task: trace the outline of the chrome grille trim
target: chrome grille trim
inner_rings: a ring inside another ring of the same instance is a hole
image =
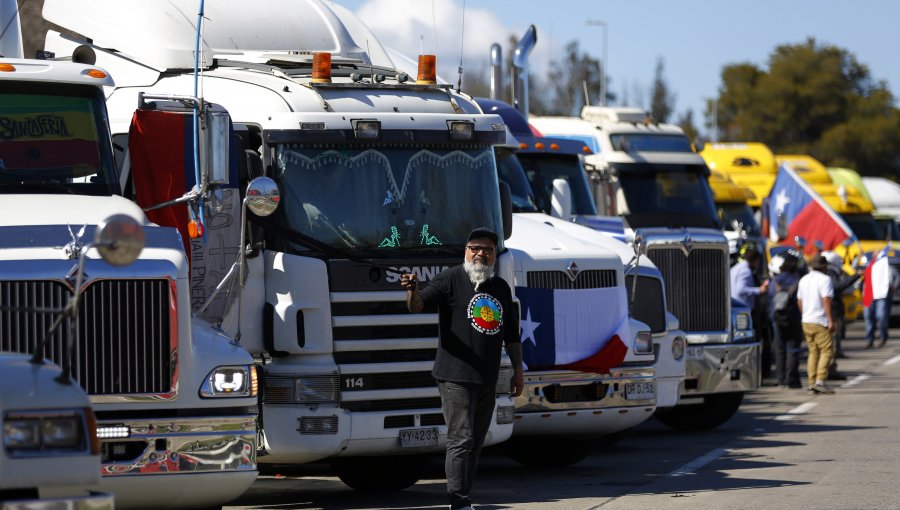
[[[89,395],[148,395],[169,398],[174,397],[175,380],[174,350],[177,343],[177,322],[172,318],[174,296],[169,289],[174,283],[166,279],[119,280],[98,280],[89,281],[83,289],[73,347],[72,375]],[[45,280],[41,281],[0,281],[0,350],[32,354],[36,344],[54,321],[56,314],[36,311],[63,308],[73,291],[62,281]],[[64,347],[70,335],[70,319],[65,318],[53,335],[47,340],[46,357],[58,364],[62,364]]]
[[[629,275],[626,278],[626,293],[629,299],[630,313],[633,318],[650,326],[652,333],[666,332],[667,326],[665,303],[663,293],[663,282],[657,278],[641,275],[637,276],[637,287],[633,289],[635,276]],[[634,299],[632,304],[632,293],[634,289]]]
[[[727,332],[729,327],[730,299],[728,289],[730,285],[726,251],[722,247],[716,246],[708,248],[695,246],[690,250],[685,250],[678,246],[661,246],[650,244],[647,254],[661,272],[666,283],[666,301],[673,314],[678,318],[681,329],[687,332]]]
[[[617,283],[616,270],[585,270],[578,273],[574,281],[563,271],[531,271],[527,273],[528,288],[549,289],[590,289],[616,287]]]

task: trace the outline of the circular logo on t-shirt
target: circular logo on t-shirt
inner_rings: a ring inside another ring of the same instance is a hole
[[[492,335],[498,333],[502,324],[502,307],[498,300],[489,294],[479,293],[472,298],[469,304],[469,309],[468,313],[471,320],[472,327],[479,332]]]

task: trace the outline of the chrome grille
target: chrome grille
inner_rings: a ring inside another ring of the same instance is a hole
[[[79,311],[78,327],[74,338],[72,369],[74,379],[91,395],[162,394],[171,392],[173,363],[170,359],[169,297],[168,280],[99,280],[88,284],[83,290]],[[0,350],[32,354],[36,344],[44,335],[58,315],[51,313],[42,313],[36,310],[62,308],[71,296],[70,288],[58,281],[3,281],[0,287]],[[70,320],[65,318],[51,338],[47,339],[46,357],[58,364],[62,364],[64,347],[70,335]]]
[[[629,300],[631,317],[644,323],[651,327],[651,332],[656,333],[664,332],[666,328],[666,313],[664,305],[662,282],[658,278],[645,276],[637,276],[637,288],[633,288],[635,276],[626,276],[626,292]],[[632,304],[632,291],[634,291],[634,299]]]
[[[663,275],[666,289],[666,300],[670,310],[679,320],[681,329],[687,332],[702,332],[727,331],[729,322],[728,311],[730,297],[727,293],[729,275],[726,252],[719,248],[705,248],[695,247],[686,254],[681,248],[649,245],[648,255]]]
[[[586,270],[578,273],[573,281],[566,272],[560,271],[532,271],[527,273],[527,277],[528,287],[542,289],[589,289],[615,287],[617,285],[616,270]]]

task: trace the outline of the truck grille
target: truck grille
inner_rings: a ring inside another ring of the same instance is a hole
[[[354,392],[374,390],[393,390],[388,398],[375,398],[362,401],[342,399],[341,407],[354,412],[375,412],[429,408],[441,409],[437,387],[430,371],[436,355],[438,328],[435,310],[427,310],[422,314],[410,314],[406,309],[405,294],[393,293],[372,299],[372,293],[353,294],[334,292],[332,296],[333,337],[335,346],[334,356],[341,374],[340,394],[348,397]],[[359,365],[373,365],[383,363],[395,364],[396,369],[389,373],[374,371]],[[434,397],[422,397],[421,388],[433,389]],[[435,316],[433,320],[426,318],[429,313]],[[353,383],[347,384],[349,378]]]
[[[540,289],[591,289],[615,287],[617,283],[616,270],[586,270],[578,273],[573,281],[566,272],[560,271],[532,271],[527,273],[528,287]]]
[[[658,333],[666,331],[666,312],[664,304],[662,281],[654,277],[638,276],[636,289],[634,289],[634,302],[630,306],[631,317],[648,325],[653,333]],[[631,304],[631,299],[635,276],[626,276],[626,293]]]
[[[171,347],[169,282],[165,280],[99,280],[89,283],[83,290],[79,312],[78,327],[74,341],[72,369],[74,379],[91,395],[164,394],[172,391],[172,373],[173,367]],[[0,288],[0,350],[30,354],[56,318],[56,314],[36,311],[62,308],[73,292],[60,281],[2,281]],[[64,348],[70,335],[69,319],[65,319],[46,344],[46,357],[58,364],[62,364]]]
[[[695,247],[686,254],[680,247],[657,246],[650,244],[648,252],[648,256],[660,270],[666,283],[666,300],[671,311],[679,320],[681,329],[687,332],[700,332],[727,331],[729,322],[728,311],[730,297],[727,293],[729,274],[726,263],[727,258],[721,247],[707,248]]]

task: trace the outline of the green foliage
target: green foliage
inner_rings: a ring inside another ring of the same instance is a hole
[[[728,66],[722,70],[722,84],[717,102],[712,101],[706,113],[708,126],[716,117],[720,141],[759,141],[765,143],[776,153],[793,153],[810,154],[828,165],[854,168],[864,175],[898,175],[900,168],[900,113],[894,105],[894,99],[884,83],[875,83],[870,76],[869,69],[846,50],[833,46],[820,44],[811,38],[802,44],[778,46],[770,56],[766,70],[745,62]]]
[[[655,74],[652,90],[650,112],[654,120],[663,123],[669,122],[669,118],[674,111],[675,96],[670,91],[663,75],[664,71],[664,62],[662,58],[659,58],[656,65]]]

